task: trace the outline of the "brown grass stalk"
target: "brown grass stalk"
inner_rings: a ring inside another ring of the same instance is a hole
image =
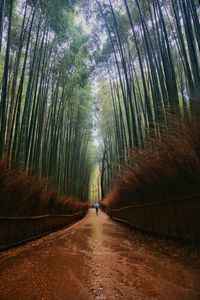
[[[88,208],[88,203],[82,203],[71,198],[64,198],[66,197],[59,198],[58,193],[56,189],[49,186],[48,181],[44,179],[42,180],[37,179],[36,177],[27,175],[25,171],[13,166],[6,160],[1,160],[0,163],[0,216],[34,216],[50,214],[50,215],[61,214],[73,214]]]
[[[200,120],[183,120],[177,116],[170,119],[168,129],[162,130],[162,134],[159,140],[151,139],[150,148],[143,150],[130,150],[128,164],[122,166],[122,171],[113,185],[111,192],[103,202],[106,205],[117,208],[132,205],[175,199],[181,197],[189,197],[196,194],[200,194]]]

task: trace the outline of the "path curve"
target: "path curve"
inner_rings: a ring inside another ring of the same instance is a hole
[[[102,300],[149,300],[153,299],[166,300],[195,300],[200,299],[200,269],[199,265],[157,251],[148,244],[137,239],[139,235],[112,220],[101,211],[97,217],[94,210],[90,210],[85,219],[67,229],[49,235],[41,239],[20,247],[4,252],[0,254],[0,300]]]

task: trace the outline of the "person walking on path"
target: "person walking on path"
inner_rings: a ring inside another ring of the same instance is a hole
[[[96,203],[94,206],[96,210],[96,215],[98,215],[98,210],[100,207],[99,203]]]

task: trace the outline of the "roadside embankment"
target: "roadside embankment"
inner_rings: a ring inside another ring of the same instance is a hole
[[[122,167],[122,171],[115,183],[109,195],[101,203],[107,213],[114,219],[119,220],[144,230],[168,236],[191,241],[200,242],[200,160],[200,123],[198,120],[190,121],[173,120],[168,129],[160,138],[160,140],[154,140],[149,148],[144,150],[130,151],[129,156],[128,163]]]

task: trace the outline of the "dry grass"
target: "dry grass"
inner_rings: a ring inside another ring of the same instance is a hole
[[[114,184],[110,193],[103,203],[111,207],[120,207],[138,204],[139,203],[147,203],[157,201],[163,201],[180,197],[185,197],[196,194],[200,194],[200,120],[183,121],[178,117],[171,118],[169,129],[163,132],[160,141],[153,139],[151,141],[151,149],[136,151],[131,151],[129,155],[129,163],[123,167],[123,170]]]
[[[48,180],[39,180],[35,177],[27,175],[24,171],[17,168],[13,166],[9,167],[9,162],[3,159],[0,163],[0,216],[29,216],[51,214],[72,214],[88,208],[88,205],[72,199],[59,198],[56,189],[49,188]]]

